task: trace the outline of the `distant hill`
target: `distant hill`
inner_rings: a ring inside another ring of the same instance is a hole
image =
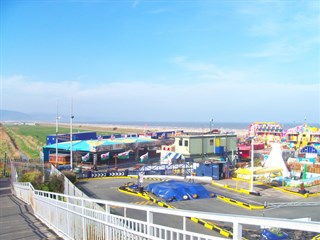
[[[56,118],[56,114],[40,113],[39,112],[25,113],[17,111],[15,111],[0,109],[0,122],[3,121],[24,122],[55,122]],[[66,122],[68,123],[70,119],[70,116],[61,114],[60,117],[60,122]],[[91,118],[85,117],[80,117],[76,116],[76,121],[86,121]]]
[[[0,109],[0,121],[28,121],[32,120],[30,116],[28,114],[16,111],[13,111]]]

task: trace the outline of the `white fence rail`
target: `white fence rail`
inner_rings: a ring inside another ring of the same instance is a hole
[[[276,227],[303,231],[320,232],[320,222],[315,222],[295,221],[287,219],[278,219],[244,216],[240,216],[210,213],[145,206],[89,198],[77,188],[65,177],[65,194],[61,194],[35,190],[30,183],[21,183],[17,182],[17,175],[14,167],[12,164],[12,182],[16,196],[32,206],[35,215],[51,228],[59,235],[65,239],[90,239],[141,240],[161,240],[200,240],[223,239],[220,235],[214,232],[205,235],[190,229],[190,225],[187,224],[188,218],[192,217],[214,222],[221,222],[233,228],[233,239],[241,239],[243,234],[243,228],[253,227],[259,229],[262,227]],[[176,227],[170,224],[161,224],[158,218],[165,219],[174,218],[179,222]],[[128,217],[128,211],[139,212],[138,217]],[[62,174],[56,169],[52,168],[52,173],[57,174]],[[118,211],[112,211],[112,209],[122,209]]]
[[[65,239],[112,239],[121,240],[134,239],[145,240],[149,239],[184,240],[224,239],[224,238],[197,233],[193,231],[188,230],[186,223],[189,217],[204,219],[215,222],[223,222],[230,223],[233,228],[233,239],[242,239],[242,226],[271,226],[282,227],[286,229],[291,229],[305,231],[320,232],[320,222],[314,222],[294,221],[286,219],[239,216],[223,214],[217,214],[183,210],[171,209],[166,209],[158,207],[144,206],[125,203],[86,198],[71,196],[63,194],[34,190],[30,183],[14,183],[15,195],[33,207],[35,215],[51,228],[59,235]],[[174,216],[181,220],[180,228],[164,226],[156,222],[155,220],[158,213],[162,217],[167,218]],[[136,211],[142,212],[145,216],[143,220],[126,217],[126,212],[130,209]],[[124,216],[118,215],[111,212],[111,208],[123,208]],[[102,208],[96,209],[92,206],[98,205]]]

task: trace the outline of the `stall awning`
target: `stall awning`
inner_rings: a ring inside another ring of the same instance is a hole
[[[168,158],[166,159],[176,160],[174,159],[179,159],[181,156],[181,154],[179,153],[170,152],[166,154],[164,158],[164,159]]]
[[[268,173],[281,172],[282,170],[281,168],[275,167],[261,167],[257,168],[254,168],[253,173],[255,175],[264,174]],[[251,168],[240,168],[235,171],[238,174],[251,175]]]

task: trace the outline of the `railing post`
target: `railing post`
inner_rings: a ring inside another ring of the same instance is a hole
[[[105,207],[105,239],[111,239],[111,233],[109,229],[110,228],[109,226],[110,220],[109,222],[109,217],[111,212],[111,208],[109,204],[106,204]]]
[[[58,209],[58,197],[55,193],[54,195],[55,203],[56,207],[55,205],[55,212],[56,226],[55,225],[56,229],[60,229],[59,224]]]
[[[86,239],[86,227],[85,223],[84,210],[84,201],[85,200],[81,199],[81,205],[82,221],[82,227],[83,235],[82,239],[86,240],[84,239]]]
[[[70,218],[69,211],[70,213],[69,208],[69,195],[67,198],[66,204],[67,202],[67,233],[69,238],[70,236],[70,224],[69,219],[70,221],[69,216]]]
[[[233,240],[243,239],[242,238],[242,226],[241,224],[237,222],[233,222]]]
[[[152,212],[149,210],[147,210],[147,233],[149,236],[153,236],[153,227],[150,225],[153,224],[153,212]]]
[[[185,234],[187,229],[186,224],[186,218],[184,215],[183,220],[183,240],[187,239],[186,238],[186,234]]]

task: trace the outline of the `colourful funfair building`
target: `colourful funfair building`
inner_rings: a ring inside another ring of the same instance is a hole
[[[297,149],[302,148],[309,145],[313,145],[314,147],[318,148],[320,143],[320,129],[316,127],[305,124],[304,124],[291,128],[286,131],[285,135],[287,139],[289,146]]]
[[[264,143],[269,146],[271,142],[280,142],[283,134],[283,129],[280,124],[279,124],[275,122],[254,122],[250,124],[248,128],[247,137],[252,137],[252,136],[256,137],[256,139]]]

